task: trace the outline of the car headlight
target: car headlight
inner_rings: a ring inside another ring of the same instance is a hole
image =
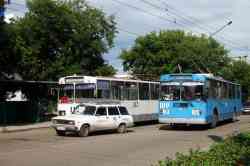
[[[193,109],[192,111],[192,115],[196,116],[200,116],[202,112],[201,110],[197,109]]]
[[[52,123],[55,124],[58,122],[54,119],[52,119]]]
[[[69,121],[68,124],[73,125],[76,123],[73,121]]]

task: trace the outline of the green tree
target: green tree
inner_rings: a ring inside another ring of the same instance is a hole
[[[240,60],[236,60],[238,61],[232,61],[227,67],[223,69],[222,74],[225,79],[230,80],[237,83],[241,84],[242,90],[243,101],[247,100],[248,97],[250,93],[250,63],[249,65],[246,61]]]
[[[11,74],[15,73],[17,71],[16,66],[19,60],[18,56],[16,56],[14,55],[10,40],[13,36],[11,29],[11,27],[3,21],[0,21],[0,78],[1,80],[6,79],[11,79]]]
[[[101,10],[91,7],[83,0],[64,1],[58,0],[29,0],[27,3],[28,11],[23,18],[19,18],[12,22],[13,32],[15,36],[12,39],[12,43],[14,52],[20,59],[17,64],[18,71],[25,80],[57,80],[58,77],[76,73],[77,74],[93,75],[101,67],[106,65],[102,55],[107,52],[113,45],[113,41],[116,31],[115,24],[113,16],[106,16]]]
[[[197,36],[190,33],[186,33],[182,31],[160,31],[159,33],[153,32],[141,37],[137,38],[133,47],[129,50],[125,50],[121,53],[120,57],[123,61],[124,70],[132,72],[132,74],[137,75],[141,78],[145,77],[142,75],[151,75],[158,76],[161,74],[166,74],[175,72],[179,72],[180,68],[185,74],[187,72],[192,73],[207,72],[211,72],[217,75],[221,75],[221,70],[229,64],[230,60],[228,56],[228,52],[225,48],[212,38],[209,38],[204,35],[200,36]]]
[[[99,76],[111,76],[115,75],[117,71],[113,66],[106,64],[105,64],[97,69],[96,70],[96,75]]]

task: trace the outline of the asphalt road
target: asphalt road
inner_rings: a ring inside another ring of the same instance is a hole
[[[176,152],[188,152],[191,148],[195,149],[197,148],[204,149],[208,148],[211,143],[221,140],[221,139],[238,131],[250,131],[250,115],[240,117],[240,121],[233,123],[224,123],[215,129],[209,129],[202,127],[181,127],[173,130],[158,124],[142,126],[131,128],[129,132],[125,134],[117,134],[112,132],[104,133],[96,133],[83,139],[73,135],[62,137],[56,136],[54,131],[51,129],[44,129],[21,132],[0,134],[0,165],[3,166],[83,166],[143,166],[149,166],[157,163],[158,160],[163,159],[167,156],[173,157]]]

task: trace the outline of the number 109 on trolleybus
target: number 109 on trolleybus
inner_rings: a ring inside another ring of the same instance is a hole
[[[215,128],[219,121],[221,121],[230,119],[235,120],[239,116],[242,110],[241,95],[241,89],[240,85],[229,81],[227,81],[220,77],[216,77],[211,74],[170,74],[166,75],[162,75],[160,79],[160,90],[159,113],[159,123],[165,123],[174,125],[177,124],[209,124],[211,128]]]

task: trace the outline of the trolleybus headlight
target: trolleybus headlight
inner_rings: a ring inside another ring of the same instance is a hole
[[[193,109],[192,111],[192,115],[196,116],[200,116],[202,112],[202,111],[197,109]]]

